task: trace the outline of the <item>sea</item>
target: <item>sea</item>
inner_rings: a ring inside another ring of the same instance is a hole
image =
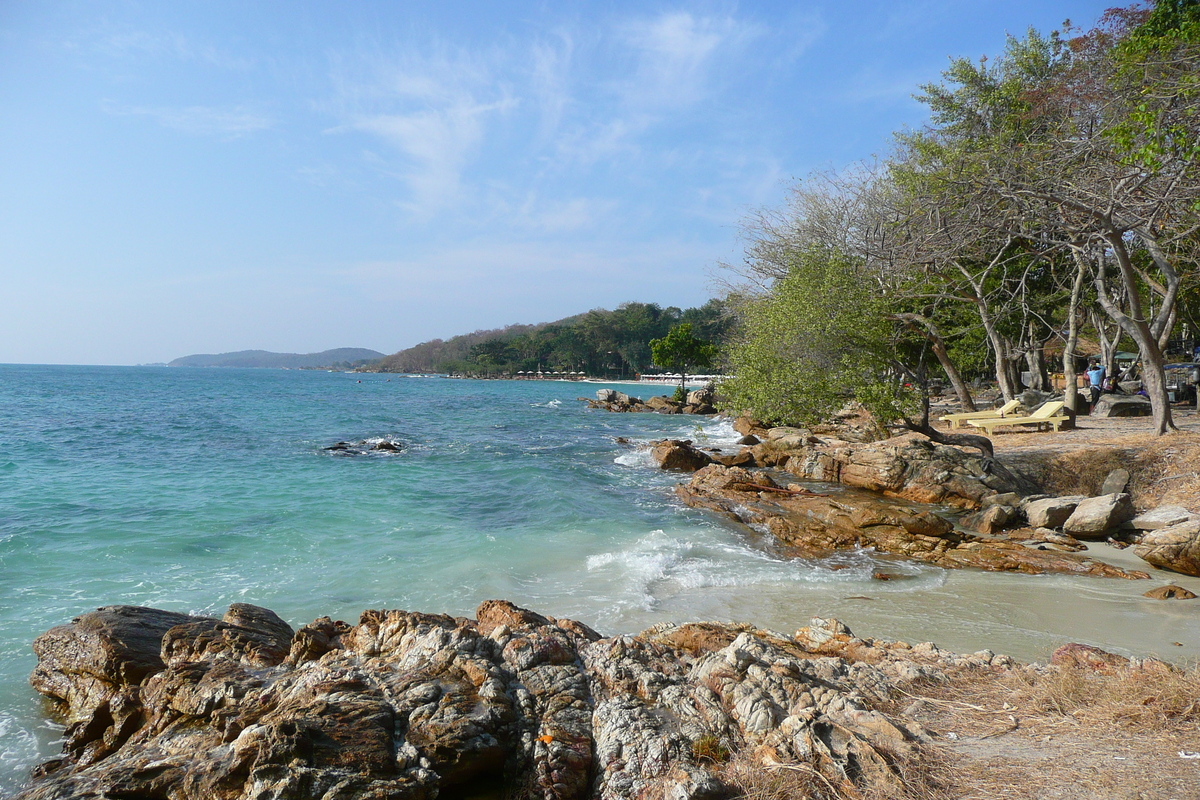
[[[581,620],[605,634],[637,632],[657,623],[697,620],[743,621],[788,634],[815,617],[842,619],[857,635],[930,642],[964,653],[985,649],[1042,661],[1063,642],[1082,641],[1122,653],[1181,661],[1200,656],[1193,606],[1141,598],[1146,589],[1174,580],[1200,593],[1200,580],[1158,573],[1152,582],[948,571],[856,551],[817,560],[790,557],[765,534],[684,506],[672,492],[682,476],[655,469],[645,444],[663,437],[691,439],[700,446],[733,448],[738,435],[724,418],[590,411],[582,399],[607,386],[646,396],[664,388],[562,381],[470,381],[435,377],[280,370],[0,365],[0,797],[22,785],[31,767],[57,753],[62,730],[28,683],[35,636],[99,605],[130,604],[219,616],[232,601],[266,605],[297,627],[322,615],[354,622],[364,609],[402,609],[470,616],[481,601],[499,597],[547,614]],[[1098,546],[1095,555],[1125,566],[1145,568],[1131,553]],[[898,578],[882,583],[871,576],[882,567]]]

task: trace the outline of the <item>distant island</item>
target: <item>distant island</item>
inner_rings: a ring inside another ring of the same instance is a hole
[[[363,366],[384,357],[385,353],[363,348],[337,348],[317,353],[302,354],[290,353],[278,353],[262,350],[249,350],[217,354],[194,354],[172,360],[167,366],[174,367],[218,367],[303,369],[326,368],[351,369]]]

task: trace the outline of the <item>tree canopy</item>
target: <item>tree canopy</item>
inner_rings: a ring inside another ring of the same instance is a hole
[[[1177,327],[1180,298],[1197,297],[1200,208],[1200,0],[1164,0],[1151,6],[1109,10],[1092,30],[1073,29],[1010,38],[998,58],[953,60],[942,81],[921,87],[918,98],[930,108],[929,125],[897,135],[895,152],[877,162],[813,176],[798,186],[784,210],[759,212],[748,223],[747,259],[739,266],[742,328],[727,352],[735,378],[726,384],[731,404],[777,419],[811,419],[852,396],[869,405],[883,424],[901,419],[911,427],[928,427],[927,410],[917,417],[913,405],[927,409],[929,380],[945,377],[968,409],[973,401],[964,377],[989,369],[1007,399],[1027,387],[1050,390],[1050,352],[1060,353],[1069,406],[1075,408],[1074,381],[1084,332],[1112,359],[1124,338],[1139,349],[1142,384],[1152,404],[1156,431],[1172,428],[1163,367]]]
[[[717,354],[717,348],[714,344],[698,338],[692,332],[693,327],[691,322],[684,322],[672,328],[666,336],[649,342],[653,363],[667,371],[680,373],[680,390],[686,392],[686,373],[710,369]]]

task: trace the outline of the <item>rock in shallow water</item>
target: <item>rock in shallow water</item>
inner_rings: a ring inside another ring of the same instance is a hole
[[[355,626],[322,618],[294,633],[267,610],[239,604],[220,620],[131,607],[105,607],[39,637],[35,687],[64,703],[64,712],[77,723],[63,759],[47,765],[19,798],[169,797],[173,800],[255,798],[425,798],[467,795],[485,788],[539,798],[721,797],[730,795],[711,754],[740,748],[763,759],[808,764],[832,785],[893,796],[903,784],[899,764],[916,746],[922,732],[870,708],[897,686],[953,666],[996,666],[1002,657],[973,658],[857,639],[840,623],[817,620],[792,638],[736,624],[663,625],[637,636],[605,638],[581,623],[544,616],[499,600],[480,605],[476,620],[402,611],[366,611]]]
[[[955,530],[948,521],[916,505],[866,493],[841,492],[834,496],[773,490],[771,480],[763,473],[713,464],[696,472],[689,483],[678,486],[675,493],[688,505],[713,511],[769,533],[804,557],[821,557],[837,551],[867,548],[949,568],[975,568],[993,571],[1012,571],[1033,574],[1058,573],[1127,578],[1147,578],[1146,573],[1129,571],[1096,560],[1068,553],[1031,549],[1015,541],[988,540]]]

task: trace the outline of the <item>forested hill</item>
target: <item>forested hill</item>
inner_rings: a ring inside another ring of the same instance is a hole
[[[652,369],[649,340],[664,337],[676,324],[690,322],[697,337],[717,343],[724,341],[731,327],[731,316],[725,302],[710,299],[704,306],[684,310],[645,303],[626,303],[613,310],[598,309],[552,322],[529,325],[513,325],[500,329],[475,331],[445,340],[435,339],[393,354],[365,368],[370,371],[420,373],[455,373],[477,375],[515,374],[520,371],[582,371],[590,375],[629,376]]]
[[[354,368],[381,358],[384,354],[373,350],[362,348],[337,348],[321,352],[308,354],[278,353],[261,350],[250,350],[217,354],[199,354],[186,356],[169,362],[168,366],[205,367],[276,368],[298,369],[323,367]]]

